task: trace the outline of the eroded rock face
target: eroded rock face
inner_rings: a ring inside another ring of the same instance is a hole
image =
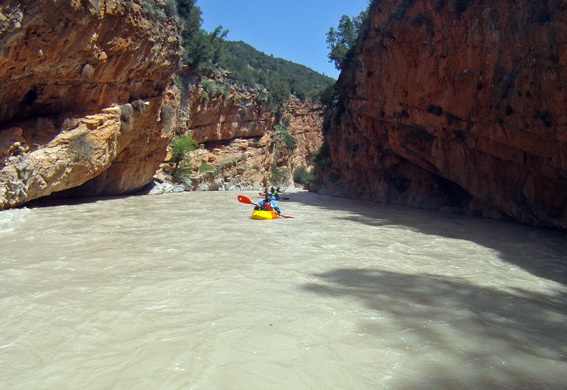
[[[296,147],[289,151],[275,128],[275,117],[269,105],[260,98],[260,91],[231,86],[222,80],[224,76],[216,74],[203,81],[193,81],[182,94],[185,98],[181,102],[180,132],[190,133],[200,143],[200,148],[190,153],[192,167],[189,188],[203,190],[261,188],[272,183],[274,172],[279,173],[281,181],[288,185],[292,183],[293,170],[300,166],[312,167],[312,155],[322,144],[322,118],[319,106],[308,100],[303,101],[293,95],[285,106],[285,115],[290,121],[287,131],[296,141]],[[163,169],[155,176],[158,181],[166,180],[164,174],[172,169],[165,163]]]
[[[325,138],[329,144],[333,165],[319,191],[350,197],[361,197],[383,202],[430,208],[451,208],[497,218],[504,217],[531,224],[567,229],[567,3],[560,1],[537,2],[525,0],[490,1],[486,0],[454,1],[422,0],[408,1],[382,0],[373,2],[371,9],[371,26],[352,60],[342,72],[337,87],[343,98],[344,107],[338,107],[333,117],[327,118]]]
[[[174,21],[150,15],[142,9],[142,1],[88,0],[41,0],[15,1],[7,0],[0,5],[0,154],[0,209],[22,205],[29,201],[57,192],[72,189],[74,195],[115,195],[131,192],[149,183],[166,153],[166,148],[172,136],[178,99],[176,93],[166,91],[177,68],[181,52]]]
[[[224,80],[224,75],[217,74],[186,82],[183,93],[186,98],[182,101],[180,124],[181,132],[190,131],[197,142],[202,143],[217,141],[226,141],[241,137],[261,137],[273,126],[274,116],[269,106],[259,98],[259,92],[230,85]]]
[[[320,105],[316,104],[309,100],[301,100],[293,95],[287,103],[286,115],[290,116],[290,124],[288,130],[289,134],[296,140],[296,145],[290,156],[288,164],[292,172],[296,168],[303,166],[310,168],[313,166],[313,154],[321,147],[323,140],[322,128],[323,126],[323,118]]]

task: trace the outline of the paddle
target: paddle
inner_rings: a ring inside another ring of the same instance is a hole
[[[238,197],[238,201],[242,203],[255,205],[256,206],[260,207],[258,204],[254,203],[248,198],[245,196],[239,195]],[[285,218],[295,218],[291,216],[286,216],[281,214],[279,215]],[[269,204],[268,206],[271,208],[271,207]]]

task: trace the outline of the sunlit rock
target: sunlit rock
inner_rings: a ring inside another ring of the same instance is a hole
[[[172,133],[173,119],[164,115],[168,108],[177,104],[174,99],[164,93],[170,84],[181,54],[177,28],[174,22],[144,13],[141,0],[123,1],[101,0],[96,1],[48,0],[20,1],[6,0],[0,7],[0,138],[0,209],[22,205],[31,200],[72,189],[72,194],[88,196],[125,194],[148,184],[163,158]]]

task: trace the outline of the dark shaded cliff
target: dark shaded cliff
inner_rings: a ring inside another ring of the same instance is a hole
[[[567,229],[567,3],[563,1],[490,0],[374,0],[370,8],[370,27],[361,38],[353,57],[342,72],[336,87],[342,96],[341,102],[327,118],[324,133],[332,162],[329,169],[319,173],[318,192],[417,207],[453,209],[496,218],[509,218],[523,223]]]

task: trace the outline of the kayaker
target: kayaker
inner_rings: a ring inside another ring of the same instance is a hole
[[[269,190],[265,193],[265,197],[262,201],[258,202],[259,207],[261,208],[255,207],[255,209],[262,210],[269,210],[266,205],[270,205],[273,210],[275,211],[279,214],[281,213],[279,208],[275,201],[272,198],[272,194]]]
[[[272,193],[272,199],[275,200],[279,200],[279,186],[278,189],[274,190]]]

